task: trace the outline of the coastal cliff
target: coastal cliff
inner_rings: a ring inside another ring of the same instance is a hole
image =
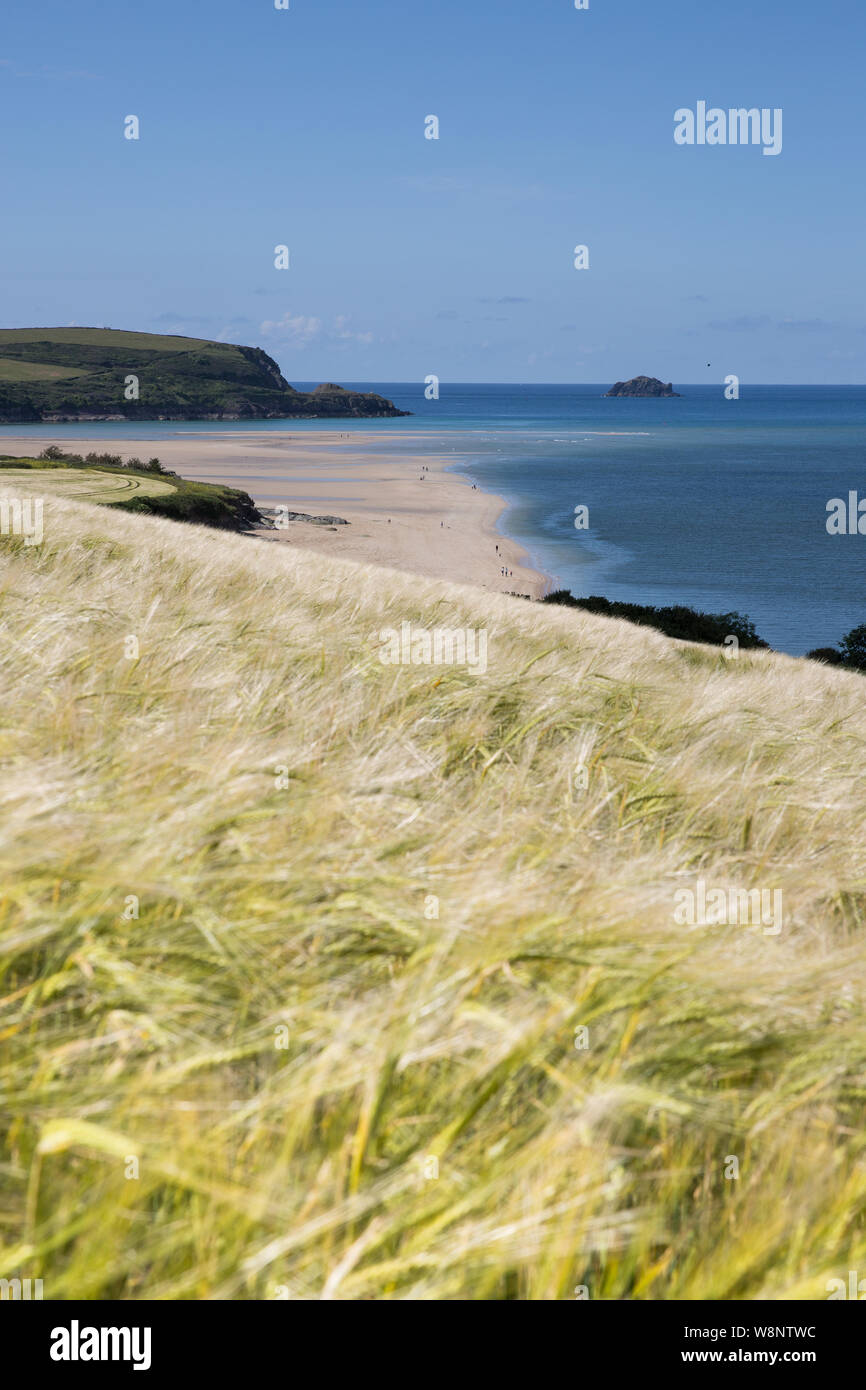
[[[306,418],[389,418],[407,415],[379,394],[348,391],[329,383],[310,393],[297,391],[285,380],[277,363],[261,348],[172,336],[93,328],[0,329],[0,423],[150,420],[224,420]]]

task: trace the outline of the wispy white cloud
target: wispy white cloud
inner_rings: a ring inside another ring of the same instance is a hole
[[[260,325],[260,332],[267,337],[277,337],[289,343],[303,345],[318,337],[322,328],[321,320],[311,316],[295,315],[287,311],[279,320],[264,320]]]
[[[349,316],[341,315],[335,319],[335,331],[338,338],[345,341],[355,341],[363,343],[371,343],[375,340],[373,333],[369,331],[359,332],[352,330],[349,325]]]
[[[260,332],[264,337],[273,339],[288,347],[304,347],[315,341],[328,345],[353,342],[370,345],[376,339],[371,331],[359,331],[352,328],[349,315],[337,315],[330,326],[319,317],[293,313],[287,310],[280,319],[264,320],[260,325]]]

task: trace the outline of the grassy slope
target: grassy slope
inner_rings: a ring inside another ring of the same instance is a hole
[[[135,349],[174,352],[221,346],[211,340],[92,327],[52,327],[46,328],[0,329],[0,350],[7,343],[40,343],[47,340],[65,345],[128,347]]]
[[[42,548],[0,540],[2,881],[0,1275],[44,1277],[46,1298],[102,1297],[567,1298],[583,1283],[593,1298],[811,1298],[864,1263],[864,813],[863,679],[766,652],[733,660],[621,623],[307,556],[299,551],[66,502],[53,502]],[[783,888],[787,926],[777,938],[738,928],[675,927],[673,893],[700,873],[711,883]],[[382,666],[372,634],[402,621],[489,628],[489,673]],[[573,786],[576,763],[590,767],[588,791]],[[138,921],[121,917],[129,894],[141,899]],[[740,1158],[740,1181],[724,1180],[727,1155]],[[574,1049],[575,1026],[589,1026],[590,1049]],[[440,897],[439,920],[425,919],[426,894]],[[137,662],[123,657],[128,634],[141,644]],[[424,1180],[423,1162],[438,1158],[439,1179]],[[139,1156],[140,1177],[125,1178],[128,1155]]]
[[[261,520],[252,498],[246,492],[220,484],[191,481],[170,473],[167,477],[144,470],[137,472],[125,466],[90,467],[84,463],[70,464],[71,455],[62,460],[14,458],[0,454],[0,496],[37,496],[50,506],[57,497],[75,498],[133,511],[165,516],[177,521],[187,521],[229,530],[244,530]]]
[[[133,496],[171,496],[177,489],[170,483],[156,477],[90,468],[40,468],[35,460],[32,471],[4,467],[0,460],[0,496],[32,495],[49,499],[60,496],[112,505],[126,502]]]
[[[67,380],[89,374],[87,369],[33,362],[0,356],[0,381],[22,382],[29,381],[33,382]]]

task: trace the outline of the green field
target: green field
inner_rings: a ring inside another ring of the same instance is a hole
[[[39,362],[30,362],[25,360],[0,356],[0,381],[54,381],[88,375],[87,369]]]
[[[225,349],[228,345],[203,339],[92,327],[49,327],[45,328],[0,329],[0,349],[7,343],[41,343],[48,342],[65,345],[81,345],[86,346],[143,349],[151,351],[176,352],[201,348],[205,346]]]
[[[0,495],[19,494],[61,496],[94,503],[111,504],[126,501],[134,496],[151,497],[175,493],[178,489],[170,483],[159,479],[94,469],[39,468],[32,471],[0,467]]]
[[[176,521],[191,522],[227,530],[245,530],[262,520],[252,499],[245,492],[224,485],[186,480],[163,469],[156,458],[144,463],[135,457],[124,461],[120,455],[90,453],[86,459],[76,454],[65,454],[53,446],[38,458],[16,458],[0,455],[0,496],[34,495],[44,498],[69,498],[164,516]]]

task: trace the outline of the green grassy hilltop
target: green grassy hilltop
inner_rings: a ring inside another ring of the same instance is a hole
[[[0,423],[104,419],[112,420],[387,417],[405,414],[377,394],[346,391],[332,383],[311,393],[298,392],[284,379],[276,362],[261,349],[198,339],[96,328],[0,329]]]

